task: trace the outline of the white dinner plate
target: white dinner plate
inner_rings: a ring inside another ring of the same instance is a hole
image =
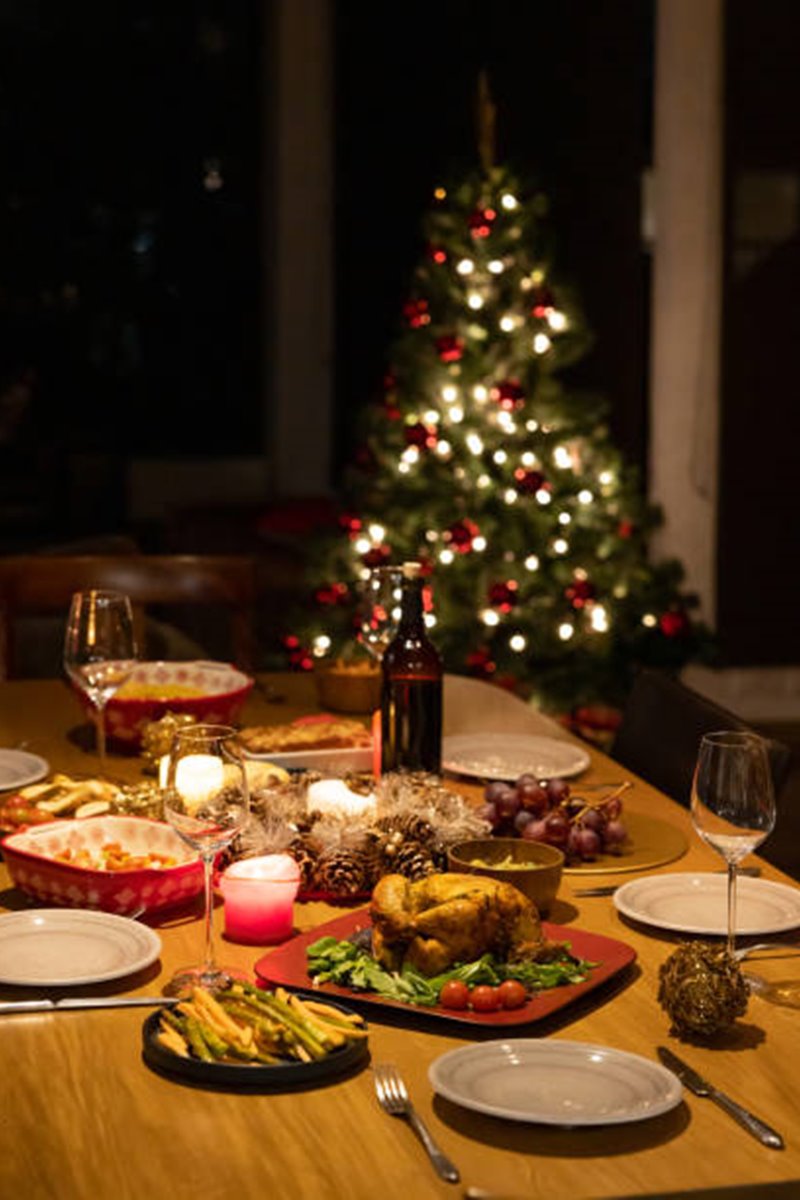
[[[649,925],[676,932],[707,935],[723,935],[727,933],[727,877],[720,873],[673,873],[635,879],[621,886],[614,894],[614,905],[624,916]],[[800,926],[800,889],[770,881],[741,876],[737,879],[736,932],[743,935],[758,935],[782,932]]]
[[[47,761],[39,756],[28,752],[12,749],[0,749],[0,791],[15,790],[36,782],[45,777],[50,769]]]
[[[69,986],[103,982],[132,974],[152,964],[161,952],[161,940],[153,930],[128,918],[94,910],[41,909],[0,915],[0,983],[22,986]]]
[[[589,753],[567,740],[521,734],[490,734],[463,734],[444,737],[442,747],[442,761],[445,769],[463,775],[487,779],[512,781],[525,773],[532,773],[540,779],[565,778],[577,775],[590,765]]]
[[[510,1120],[568,1126],[616,1124],[653,1118],[676,1106],[682,1098],[682,1086],[674,1074],[659,1064],[638,1055],[598,1045],[572,1041],[521,1038],[485,1042],[449,1051],[434,1061],[429,1068],[429,1081],[438,1094],[461,1106],[489,1115]]]

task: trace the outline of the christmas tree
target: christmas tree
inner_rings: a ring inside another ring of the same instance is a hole
[[[584,355],[592,340],[574,293],[557,275],[545,194],[526,191],[508,168],[493,166],[484,152],[482,168],[453,187],[437,187],[423,228],[424,245],[391,352],[381,398],[364,411],[359,444],[344,484],[341,530],[310,554],[315,612],[286,640],[294,665],[310,669],[316,659],[338,653],[358,636],[353,612],[360,582],[375,565],[420,559],[429,578],[427,622],[448,670],[509,683],[551,709],[571,708],[580,703],[619,703],[637,662],[676,670],[702,647],[706,635],[689,614],[694,599],[681,593],[682,568],[674,561],[652,564],[647,557],[648,538],[661,516],[645,499],[637,471],[623,461],[610,436],[601,400],[564,385],[558,375]]]

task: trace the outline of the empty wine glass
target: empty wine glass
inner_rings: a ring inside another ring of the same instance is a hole
[[[105,710],[107,703],[132,672],[137,654],[134,632],[132,606],[128,596],[119,592],[92,589],[75,593],[72,598],[66,628],[63,659],[66,672],[74,684],[91,701],[96,717],[97,742],[101,771],[106,772],[106,754]]]
[[[774,827],[777,815],[767,746],[763,739],[749,732],[721,731],[705,735],[701,741],[692,785],[691,810],[694,825],[701,837],[723,857],[728,869],[727,904],[727,948],[732,955],[735,949],[737,864],[765,840]]]
[[[379,663],[387,646],[394,636],[400,616],[402,596],[403,573],[400,566],[381,566],[371,570],[368,578],[363,585],[360,598],[359,613],[361,636],[364,646]]]
[[[222,988],[245,973],[216,965],[214,953],[212,884],[214,859],[219,852],[231,843],[246,821],[249,808],[249,794],[245,764],[236,731],[229,726],[201,724],[177,730],[169,754],[165,787],[163,791],[164,816],[184,841],[199,851],[204,867],[205,902],[205,952],[201,965],[181,968],[164,989],[167,995],[180,995],[199,985],[211,990]]]

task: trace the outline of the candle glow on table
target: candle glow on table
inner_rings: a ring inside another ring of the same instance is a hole
[[[324,779],[310,784],[308,791],[308,808],[326,815],[360,817],[375,810],[375,796],[371,793],[366,795],[350,790],[342,779]]]
[[[189,809],[195,809],[205,802],[223,786],[224,768],[222,761],[214,755],[198,754],[181,757],[176,764],[174,787]]]
[[[263,944],[283,940],[293,932],[293,903],[300,885],[300,871],[298,863],[288,854],[275,854],[241,860],[232,864],[222,875],[219,884],[224,900],[225,932],[230,939],[241,942]]]

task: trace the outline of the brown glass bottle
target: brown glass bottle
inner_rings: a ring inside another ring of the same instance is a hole
[[[381,773],[404,770],[440,773],[441,763],[443,666],[440,655],[428,637],[425,626],[419,563],[405,563],[403,567],[403,586],[401,616],[395,636],[388,646],[382,659],[381,730]]]

